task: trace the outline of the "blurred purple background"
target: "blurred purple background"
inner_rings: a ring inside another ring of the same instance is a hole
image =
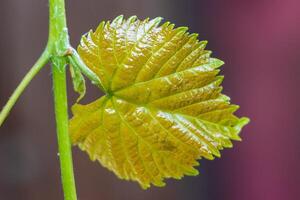
[[[190,32],[199,32],[199,38],[209,40],[208,49],[214,50],[213,56],[220,58],[226,62],[221,73],[225,74],[224,93],[232,97],[232,102],[240,105],[239,115],[250,117],[252,121],[242,132],[243,142],[236,142],[234,148],[222,151],[222,158],[211,161],[202,160],[199,169],[201,174],[196,177],[186,177],[181,181],[170,180],[165,188],[154,188],[144,191],[135,183],[118,180],[113,174],[96,163],[91,162],[86,154],[74,148],[74,162],[79,199],[86,200],[102,199],[107,200],[129,199],[134,200],[146,199],[171,200],[221,200],[298,200],[300,195],[300,135],[299,131],[300,123],[300,1],[294,0],[184,0],[111,0],[107,1],[91,0],[82,1],[76,0],[68,0],[67,5],[68,21],[72,44],[76,47],[81,35],[90,29],[96,27],[100,21],[111,19],[122,13],[126,16],[136,15],[141,18],[161,16],[179,26],[185,25],[190,27]],[[63,199],[60,187],[59,167],[53,109],[50,68],[46,67],[35,79],[22,96],[4,125],[0,129],[0,200],[42,200]],[[0,9],[0,60],[1,64],[0,77],[0,108],[4,105],[13,90],[41,52],[47,40],[48,20],[47,0],[1,0]],[[89,86],[85,103],[102,95],[93,86]],[[76,96],[69,85],[70,92],[69,100],[70,104],[75,102]]]

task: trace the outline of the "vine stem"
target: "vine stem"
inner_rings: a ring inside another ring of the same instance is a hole
[[[48,62],[50,55],[48,50],[46,49],[39,58],[29,71],[22,80],[13,93],[6,104],[3,108],[0,114],[0,127],[9,114],[12,108],[13,107],[20,96],[31,81],[36,75],[43,67]]]
[[[55,112],[57,131],[58,144],[60,164],[62,184],[63,187],[64,197],[65,200],[77,200],[75,182],[73,169],[73,165],[71,145],[69,136],[68,125],[68,103],[67,98],[66,75],[66,65],[68,64],[68,60],[66,56],[66,52],[70,49],[69,37],[66,23],[65,0],[49,0],[49,37],[48,44],[49,48],[51,48],[53,55],[51,59],[52,63],[53,80],[54,92],[54,98]]]
[[[15,90],[0,114],[0,127],[12,108],[26,87],[48,61],[51,61],[52,65],[54,93],[54,102],[56,123],[57,131],[58,145],[61,174],[62,183],[65,200],[77,200],[73,168],[71,145],[68,128],[68,104],[67,97],[66,74],[66,67],[70,61],[67,56],[70,56],[66,53],[72,49],[69,42],[69,37],[66,23],[65,0],[49,0],[49,36],[46,49]],[[77,57],[77,63],[83,62]],[[86,71],[90,77],[92,73],[86,70]]]
[[[58,143],[60,163],[61,169],[61,176],[63,188],[64,196],[65,200],[77,200],[76,194],[76,190],[73,169],[71,146],[68,131],[68,115],[67,104],[66,81],[66,60],[58,58],[53,58],[52,62],[53,64],[52,68],[54,92],[55,114],[56,118],[57,130]]]

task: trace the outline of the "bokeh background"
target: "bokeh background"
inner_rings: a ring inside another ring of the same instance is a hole
[[[242,106],[237,114],[250,117],[252,121],[242,132],[243,142],[236,142],[233,149],[223,150],[221,159],[213,161],[201,161],[200,175],[196,177],[186,177],[181,181],[170,180],[165,188],[154,188],[144,191],[135,183],[118,180],[113,174],[96,163],[90,161],[87,155],[76,148],[73,149],[78,196],[82,200],[117,200],[121,199],[138,200],[197,200],[298,200],[300,195],[300,113],[300,0],[142,0],[68,0],[67,5],[68,22],[72,45],[77,46],[81,35],[97,26],[100,21],[114,18],[120,14],[127,16],[136,15],[141,18],[161,16],[179,26],[185,25],[190,27],[190,31],[199,33],[199,38],[209,41],[208,48],[214,51],[213,56],[220,58],[226,62],[223,68],[225,94],[232,96],[232,102]],[[50,66],[42,70],[22,96],[4,125],[0,129],[0,200],[62,200],[53,107]],[[0,7],[0,108],[4,105],[13,90],[41,52],[47,41],[48,23],[48,0],[1,0]],[[102,95],[92,86],[88,86],[88,95],[84,102],[88,102]],[[69,85],[69,103],[75,103],[76,96]]]

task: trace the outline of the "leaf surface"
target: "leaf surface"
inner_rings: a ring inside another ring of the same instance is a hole
[[[232,140],[240,140],[239,133],[241,128],[250,121],[246,118],[238,118],[233,114],[239,107],[229,103],[229,97],[221,94],[223,77],[218,75],[219,67],[224,63],[220,60],[210,57],[211,51],[205,50],[206,41],[198,41],[197,34],[189,34],[186,27],[174,28],[173,24],[167,22],[159,26],[161,18],[138,20],[135,16],[125,20],[121,15],[111,22],[101,23],[97,29],[83,36],[78,51],[85,64],[100,78],[107,94],[96,101],[86,105],[75,104],[72,109],[73,117],[70,121],[70,132],[72,143],[88,153],[92,160],[98,160],[101,164],[115,173],[119,178],[136,181],[144,188],[148,188],[152,184],[156,186],[165,186],[164,179],[169,178],[179,179],[186,175],[197,175],[198,159],[204,158],[209,159],[220,156],[220,150],[226,147],[232,147]]]

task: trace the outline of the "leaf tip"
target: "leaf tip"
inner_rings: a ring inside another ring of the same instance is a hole
[[[187,31],[188,31],[188,27],[184,26],[176,28],[176,31],[184,33]]]
[[[248,122],[249,124],[251,120],[249,119],[251,118],[246,117],[242,117],[240,120],[240,124],[242,127],[248,124]]]
[[[112,25],[116,25],[121,24],[124,18],[124,15],[120,15],[118,16],[112,21]]]
[[[225,64],[225,62],[219,59],[215,58],[211,58],[209,59],[211,64],[213,68],[218,68]]]
[[[137,16],[135,15],[134,15],[130,17],[129,16],[128,21],[130,23],[132,23],[137,20]]]
[[[163,19],[162,17],[158,17],[154,18],[154,19],[149,22],[151,23],[152,21],[154,25],[157,26],[160,24]]]

